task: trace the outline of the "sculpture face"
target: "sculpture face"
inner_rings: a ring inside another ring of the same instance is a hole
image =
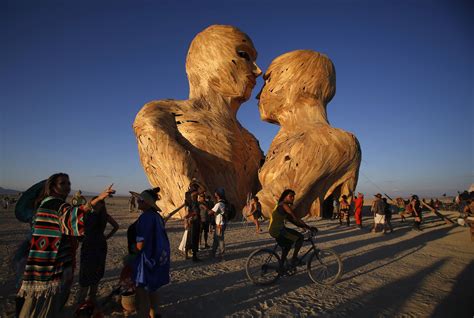
[[[195,97],[204,96],[208,90],[212,90],[225,97],[230,97],[242,102],[248,100],[256,83],[256,78],[262,73],[256,64],[257,53],[250,38],[247,35],[236,28],[229,26],[214,25],[208,28],[197,35],[191,44],[188,54],[186,64],[188,76],[190,82],[191,98]]]
[[[283,106],[285,102],[285,98],[288,94],[287,89],[288,86],[280,85],[281,80],[278,72],[270,72],[264,74],[264,85],[261,90],[257,97],[259,101],[258,105],[262,120],[273,123],[278,123],[276,112]]]
[[[303,98],[307,98],[319,100],[325,105],[331,100],[335,93],[335,72],[334,67],[330,59],[324,55],[310,50],[298,50],[284,54],[273,61],[264,76],[265,83],[261,91],[257,97],[259,100],[259,109],[262,120],[274,123],[278,123],[278,115],[293,108],[298,107],[299,99]]]

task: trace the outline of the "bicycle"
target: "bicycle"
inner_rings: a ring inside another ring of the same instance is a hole
[[[279,247],[277,242],[273,248],[261,248],[252,252],[247,259],[246,266],[246,274],[250,281],[257,285],[268,285],[274,282],[283,276],[291,276],[295,274],[297,267],[305,265],[305,258],[309,257],[306,264],[309,277],[315,283],[321,285],[332,285],[338,281],[342,274],[343,268],[343,264],[339,255],[334,251],[330,249],[321,249],[317,248],[313,240],[316,232],[308,231],[309,235],[304,241],[310,242],[312,247],[302,256],[298,257],[297,265],[291,266],[286,266],[281,262],[281,258],[276,251]]]

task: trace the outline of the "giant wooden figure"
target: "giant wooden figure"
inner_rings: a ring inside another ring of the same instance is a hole
[[[259,189],[257,173],[263,154],[255,137],[239,124],[236,117],[240,105],[250,97],[252,90],[261,71],[255,63],[257,53],[251,40],[246,34],[231,26],[213,25],[198,34],[191,43],[186,60],[186,71],[188,76],[190,89],[188,100],[158,100],[147,103],[138,113],[133,125],[137,140],[141,162],[151,185],[160,187],[162,199],[160,206],[164,211],[171,211],[183,203],[185,192],[191,180],[196,177],[210,192],[219,187],[225,187],[227,198],[238,207],[244,205],[247,192],[255,192]]]
[[[325,199],[332,195],[338,198],[342,193],[351,196],[356,186],[361,159],[360,145],[354,135],[338,128],[331,127],[327,119],[326,106],[335,94],[335,70],[331,60],[324,55],[308,50],[298,50],[278,56],[270,65],[264,76],[265,83],[259,96],[259,108],[262,120],[282,126],[272,142],[264,164],[258,175],[263,189],[258,193],[264,214],[268,216],[272,211],[281,192],[287,187],[296,191],[294,209],[299,216],[321,216],[322,205]]]

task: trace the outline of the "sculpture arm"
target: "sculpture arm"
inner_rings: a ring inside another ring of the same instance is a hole
[[[134,131],[136,136],[141,163],[150,182],[154,186],[159,186],[163,189],[170,189],[177,190],[169,193],[163,193],[163,196],[169,198],[176,207],[182,200],[182,192],[178,189],[185,189],[193,177],[201,179],[192,151],[193,147],[178,129],[175,118],[174,111],[176,104],[169,101],[158,101],[146,104],[137,115],[133,125]]]

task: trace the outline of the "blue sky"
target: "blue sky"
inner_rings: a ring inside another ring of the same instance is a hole
[[[335,64],[337,75],[337,94],[328,107],[328,116],[332,125],[354,133],[360,141],[363,154],[358,190],[369,193],[382,191],[392,195],[415,193],[434,196],[466,189],[474,181],[473,140],[474,71],[473,66],[474,6],[472,1],[340,1],[218,1],[0,1],[1,44],[0,57],[1,151],[0,158],[1,174],[0,186],[22,190],[60,170],[70,174],[74,189],[96,191],[113,182],[120,193],[147,187],[148,183],[140,164],[134,135],[131,126],[136,114],[144,103],[154,99],[186,99],[188,94],[185,59],[189,44],[197,33],[211,24],[228,24],[238,27],[252,38],[259,54],[257,63],[264,71],[277,55],[297,49],[310,49],[327,54]],[[238,117],[244,126],[256,136],[265,152],[279,127],[260,121],[255,97],[264,82],[260,77],[251,99],[241,106]]]

